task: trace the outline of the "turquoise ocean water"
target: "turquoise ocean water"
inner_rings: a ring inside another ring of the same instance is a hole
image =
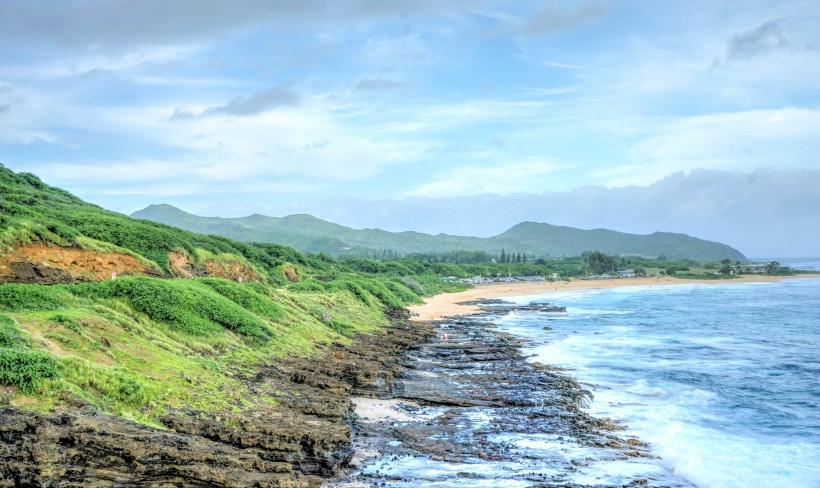
[[[516,302],[544,301],[568,307],[565,314],[514,313],[497,319],[500,329],[529,339],[526,349],[532,360],[562,367],[591,390],[594,396],[587,409],[591,414],[622,420],[630,433],[650,443],[659,460],[645,465],[648,477],[668,476],[699,487],[820,487],[820,279],[789,279],[777,283],[700,285],[676,285],[551,293],[517,298]],[[593,484],[618,482],[619,468],[615,466],[573,481]],[[793,264],[804,269],[820,269],[820,260],[805,259]],[[643,467],[632,463],[630,476]]]

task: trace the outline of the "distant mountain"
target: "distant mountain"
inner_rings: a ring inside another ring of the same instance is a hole
[[[737,250],[725,244],[700,239],[681,233],[656,232],[648,235],[638,235],[603,229],[583,230],[575,228],[532,222],[522,222],[496,237],[511,241],[550,250],[550,254],[555,256],[568,255],[577,255],[579,249],[588,250],[596,250],[615,255],[632,254],[642,256],[658,256],[663,254],[671,258],[684,258],[715,261],[725,259],[744,261],[748,259]]]
[[[353,229],[305,214],[293,215],[279,218],[256,214],[239,218],[199,217],[167,204],[149,206],[132,214],[132,217],[150,220],[201,233],[221,235],[236,240],[254,242],[272,242],[289,246],[305,252],[323,252],[334,256],[361,255],[371,251],[393,250],[402,253],[424,252],[477,251],[499,254],[503,248],[508,252],[525,253],[531,256],[573,256],[589,250],[597,250],[615,255],[631,255],[649,257],[664,255],[672,259],[717,260],[747,261],[746,257],[736,249],[724,244],[700,239],[683,234],[658,232],[647,235],[630,234],[604,229],[585,230],[534,222],[523,222],[496,236],[484,238],[443,234],[433,235],[416,232],[390,232],[379,229]]]

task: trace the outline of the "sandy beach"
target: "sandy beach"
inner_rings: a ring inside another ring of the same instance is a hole
[[[458,303],[486,299],[538,294],[556,291],[566,291],[586,289],[611,288],[629,286],[648,286],[696,284],[718,285],[727,284],[776,282],[784,279],[807,278],[820,278],[820,274],[803,274],[792,276],[772,276],[750,275],[728,280],[703,280],[662,277],[628,278],[605,280],[575,280],[568,282],[541,282],[495,283],[476,286],[466,291],[454,293],[443,293],[426,299],[423,305],[408,307],[416,320],[433,320],[447,316],[472,314],[480,311],[479,307],[472,305],[462,305]]]

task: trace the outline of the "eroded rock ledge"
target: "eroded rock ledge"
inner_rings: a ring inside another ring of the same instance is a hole
[[[357,395],[374,396],[390,392],[395,376],[402,370],[401,359],[406,352],[432,333],[432,325],[407,322],[407,311],[392,310],[393,326],[371,335],[361,336],[351,345],[334,344],[315,358],[277,360],[244,379],[256,394],[273,396],[279,402],[269,410],[228,413],[185,411],[171,412],[160,420],[168,430],[158,429],[102,414],[80,403],[68,411],[51,414],[40,414],[5,407],[0,413],[0,486],[202,486],[225,487],[319,487],[323,478],[335,475],[351,457],[350,426],[353,410],[350,395],[355,390]]]

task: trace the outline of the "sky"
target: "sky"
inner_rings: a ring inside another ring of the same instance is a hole
[[[380,0],[176,0],[5,0],[0,3],[0,163],[15,171],[28,171],[91,202],[127,214],[154,203],[169,203],[199,215],[220,216],[311,214],[350,226],[487,236],[496,234],[522,220],[641,233],[660,231],[682,232],[732,245],[749,256],[819,256],[820,247],[820,1],[740,1],[594,0],[590,1]]]

